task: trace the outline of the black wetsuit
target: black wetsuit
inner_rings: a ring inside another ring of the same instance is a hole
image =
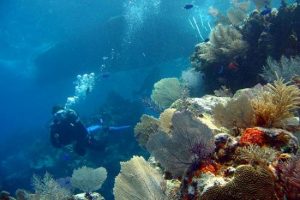
[[[73,144],[73,149],[76,153],[80,155],[84,155],[89,144],[88,132],[84,125],[83,125],[75,111],[74,111],[70,109],[61,109],[54,114],[53,121],[50,126],[50,138],[51,142],[54,147],[60,148],[66,145]]]

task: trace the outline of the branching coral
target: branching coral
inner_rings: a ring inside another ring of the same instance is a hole
[[[248,46],[246,41],[244,41],[241,33],[236,29],[234,27],[222,25],[223,24],[218,24],[212,31],[210,35],[210,39],[209,42],[199,44],[199,51],[198,56],[202,59],[208,62],[211,62],[226,61],[233,58],[243,54],[246,52]]]
[[[107,172],[105,168],[101,167],[95,169],[86,167],[86,166],[81,167],[81,168],[74,170],[71,178],[71,182],[72,186],[81,190],[87,193],[95,191],[101,188],[102,184],[103,184],[107,177]]]
[[[271,127],[284,127],[284,120],[292,116],[294,111],[299,107],[300,97],[300,90],[294,85],[289,85],[283,82],[285,81],[281,78],[277,80],[272,84],[268,84],[265,86],[263,91],[261,91],[257,98],[252,100],[252,106],[253,106],[256,118],[256,123],[258,126]]]
[[[258,200],[274,200],[278,199],[275,193],[275,187],[273,175],[269,171],[264,168],[257,166],[256,168],[249,165],[242,165],[237,168],[233,179],[229,182],[223,185],[214,186],[210,188],[202,195],[201,200],[230,200],[228,199],[237,200],[249,200],[253,199]]]
[[[66,200],[70,198],[71,196],[71,192],[66,189],[61,187],[52,177],[49,173],[46,173],[44,177],[42,178],[38,176],[34,175],[33,177],[32,184],[34,188],[35,192],[37,196],[37,199],[42,200],[50,200],[48,199],[55,200]]]
[[[165,108],[169,107],[172,103],[181,97],[183,90],[183,89],[178,79],[176,78],[164,78],[154,84],[154,88],[151,95],[151,98],[156,105],[161,108]]]
[[[296,200],[300,199],[300,154],[296,155],[298,156],[295,156],[286,163],[281,163],[279,167],[280,167],[281,171],[280,178],[283,184],[284,189],[286,196],[289,200]]]
[[[237,159],[241,161],[245,161],[253,165],[258,164],[263,165],[267,165],[274,161],[278,153],[277,151],[271,148],[267,147],[261,147],[257,145],[252,145],[252,144],[247,146],[238,148],[237,151]]]
[[[135,126],[134,131],[135,136],[140,145],[143,147],[146,145],[150,136],[151,135],[159,131],[159,124],[160,124],[159,120],[153,117],[144,114],[141,118],[141,122],[140,122]]]
[[[160,174],[154,169],[145,161],[143,157],[134,156],[130,161],[125,162],[121,162],[121,171],[115,180],[115,185],[113,191],[116,200],[165,200],[167,199],[161,186],[162,186],[164,181],[162,175]]]
[[[287,57],[283,56],[282,56],[279,62],[278,62],[270,57],[268,57],[266,66],[264,66],[263,71],[261,75],[266,81],[271,82],[272,82],[278,78],[276,77],[281,77],[285,80],[290,80],[295,76],[300,75],[300,58],[299,56],[292,58],[288,59]]]
[[[226,105],[221,104],[217,104],[213,111],[214,115],[213,116],[217,123],[227,128],[231,128],[235,127],[244,128],[250,127],[254,125],[254,111],[251,105],[251,104],[250,100],[244,95],[242,95],[238,97],[230,100]]]
[[[183,175],[184,171],[193,163],[200,162],[204,159],[208,157],[213,152],[215,147],[214,144],[212,132],[208,127],[198,120],[193,118],[191,113],[187,111],[177,112],[173,115],[172,122],[173,126],[173,130],[171,134],[168,134],[161,132],[155,134],[150,137],[147,146],[147,148],[149,151],[165,169],[167,171],[171,172],[174,176],[178,177]]]

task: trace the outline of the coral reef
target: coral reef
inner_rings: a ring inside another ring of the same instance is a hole
[[[183,90],[183,89],[178,79],[176,78],[164,78],[154,84],[154,88],[151,95],[151,98],[156,105],[161,108],[165,108],[169,107],[172,103],[181,97]]]
[[[262,81],[262,73],[264,66],[267,66],[267,58],[270,57],[278,62],[283,55],[290,59],[299,56],[300,48],[300,43],[298,39],[300,32],[298,20],[300,16],[300,4],[294,4],[280,7],[277,12],[275,8],[266,15],[261,14],[261,11],[256,10],[249,14],[240,24],[238,18],[231,20],[233,24],[239,23],[239,27],[234,24],[239,34],[239,39],[243,40],[242,44],[247,44],[247,48],[235,49],[238,51],[227,57],[222,54],[218,55],[219,49],[228,49],[226,45],[208,51],[213,45],[211,43],[217,40],[212,40],[205,42],[196,45],[195,51],[191,57],[192,66],[197,70],[201,71],[204,75],[204,83],[206,91],[212,91],[224,85],[234,91],[246,87],[250,87]],[[261,4],[265,5],[265,1],[256,0],[255,2],[258,8],[261,9]],[[225,27],[228,26],[228,20],[221,20]],[[229,10],[228,15],[232,14],[233,10]]]
[[[160,174],[147,163],[142,157],[134,156],[131,160],[121,163],[121,170],[120,174],[116,177],[113,192],[116,200],[130,200],[153,199],[162,200],[167,199],[167,197],[162,189],[162,187],[164,180],[161,174]]]

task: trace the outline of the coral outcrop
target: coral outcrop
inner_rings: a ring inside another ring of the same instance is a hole
[[[204,83],[206,90],[211,91],[215,90],[224,85],[234,91],[244,87],[250,87],[260,82],[274,80],[274,75],[273,70],[279,70],[277,74],[285,77],[291,77],[286,75],[294,72],[293,67],[279,69],[276,65],[280,62],[288,63],[287,58],[296,63],[300,50],[300,43],[298,38],[300,34],[300,27],[298,22],[300,17],[300,4],[293,4],[291,5],[283,5],[278,10],[274,9],[265,14],[261,10],[256,10],[251,13],[244,20],[243,17],[234,17],[238,9],[229,10],[228,17],[233,20],[222,20],[224,25],[217,25],[211,34],[210,40],[196,45],[195,50],[191,57],[192,66],[197,70],[201,71],[204,75]],[[218,37],[224,33],[229,33],[226,31],[222,31],[224,27],[228,27],[234,35],[234,37]],[[255,0],[254,2],[259,9],[265,7],[265,1]],[[237,42],[233,49],[225,41],[231,41],[230,44]],[[264,70],[265,65],[265,71],[262,78],[261,74]],[[267,59],[268,57],[272,57],[272,61]],[[280,60],[283,56],[287,59]],[[228,21],[232,24],[228,26]],[[272,76],[266,77],[272,74]]]

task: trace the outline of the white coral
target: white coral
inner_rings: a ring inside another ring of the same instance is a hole
[[[115,185],[113,191],[116,200],[165,200],[167,199],[162,188],[164,181],[162,175],[160,174],[154,169],[150,165],[150,164],[145,161],[143,157],[133,156],[133,158],[126,162],[121,162],[121,171],[115,180]]]

